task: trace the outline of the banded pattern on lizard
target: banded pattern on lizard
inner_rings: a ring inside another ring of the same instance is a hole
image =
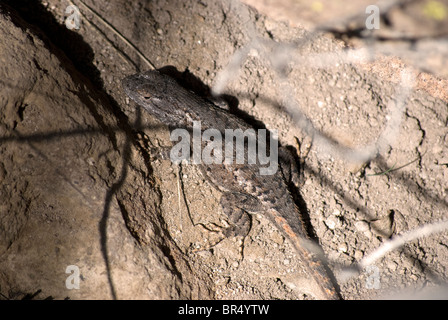
[[[292,244],[303,262],[308,273],[315,281],[326,299],[340,299],[340,295],[336,289],[323,263],[314,250],[310,250],[309,239],[306,229],[300,217],[300,213],[288,188],[288,184],[281,170],[277,170],[273,175],[261,175],[259,171],[260,164],[238,164],[234,163],[228,164],[224,161],[220,164],[198,164],[203,175],[215,187],[222,192],[221,204],[224,212],[229,216],[229,221],[231,225],[227,231],[226,235],[242,235],[247,234],[250,228],[250,220],[247,213],[258,212],[263,213],[281,232]],[[185,89],[173,79],[156,71],[149,71],[126,77],[122,82],[124,90],[129,97],[160,121],[171,128],[182,128],[192,131],[193,121],[201,121],[201,130],[217,129],[224,135],[225,129],[240,129],[244,131],[252,127],[246,122],[223,109]],[[248,151],[246,147],[245,152],[247,158]]]

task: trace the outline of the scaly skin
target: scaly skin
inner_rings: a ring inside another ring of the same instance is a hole
[[[273,175],[261,175],[259,171],[260,164],[228,164],[224,162],[220,164],[198,164],[204,176],[219,190],[224,193],[220,203],[233,225],[228,235],[246,234],[250,227],[250,221],[246,212],[263,212],[293,245],[304,263],[309,274],[313,277],[326,299],[341,299],[318,255],[306,243],[310,241],[296,205],[281,170],[277,170]],[[219,130],[224,138],[224,129],[240,129],[244,131],[252,128],[247,123],[226,111],[218,108],[210,102],[197,96],[183,88],[171,78],[156,71],[147,72],[129,76],[123,80],[123,86],[126,93],[129,97],[163,123],[172,128],[183,128],[192,131],[193,121],[201,121],[201,131],[211,128]],[[248,150],[245,146],[246,160]],[[207,144],[203,141],[202,148]]]

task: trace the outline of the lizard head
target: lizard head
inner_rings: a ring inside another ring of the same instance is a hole
[[[144,72],[129,76],[122,80],[122,84],[125,92],[132,100],[145,109],[161,122],[169,126],[178,126],[186,121],[185,109],[188,96],[188,92],[173,79],[154,70]]]

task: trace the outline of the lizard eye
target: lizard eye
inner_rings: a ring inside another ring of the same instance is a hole
[[[138,92],[138,93],[143,99],[148,100],[151,98],[151,94],[148,93],[148,90],[140,89],[136,91]]]

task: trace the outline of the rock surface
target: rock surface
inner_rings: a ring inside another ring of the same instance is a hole
[[[216,235],[200,225],[226,225],[219,207],[220,194],[209,186],[193,166],[177,167],[169,161],[156,159],[150,149],[170,146],[168,130],[128,100],[121,89],[121,78],[149,67],[137,53],[80,2],[74,1],[82,13],[80,30],[65,27],[67,1],[46,0],[30,4],[25,1],[6,1],[0,5],[0,291],[2,298],[18,299],[41,290],[35,298],[108,299],[305,299],[312,298],[300,260],[278,231],[261,215],[255,217],[252,231],[244,241],[242,258],[239,239],[227,239],[211,249],[194,252],[190,248],[207,248]],[[305,204],[310,226],[330,260],[338,280],[340,268],[358,261],[385,241],[368,222],[387,216],[393,217],[393,236],[424,224],[446,218],[448,203],[446,184],[448,180],[448,117],[446,80],[422,72],[406,106],[399,134],[393,144],[377,159],[363,167],[319,152],[319,146],[314,146],[305,161],[300,194]],[[85,1],[90,7],[117,30],[158,68],[172,66],[185,85],[206,96],[218,72],[226,66],[235,50],[250,42],[252,25],[262,37],[290,43],[308,34],[306,30],[272,20],[244,6],[235,6],[226,1]],[[389,112],[387,104],[398,88],[397,75],[405,66],[400,60],[386,59],[363,65],[338,64],[326,70],[304,65],[293,65],[288,76],[296,100],[316,128],[343,144],[354,147],[370,142],[380,134]],[[414,241],[378,260],[375,267],[339,285],[345,299],[370,299],[410,289],[417,291],[446,282],[448,263],[447,232]],[[304,145],[308,138],[279,107],[278,84],[275,72],[259,53],[252,51],[226,90],[239,109],[272,128],[278,128],[281,143],[297,148],[297,139]],[[317,36],[298,50],[303,55],[336,51],[345,46],[342,42],[326,36]],[[80,289],[70,289],[71,273],[65,273],[68,266],[78,267],[80,274]],[[372,276],[380,276],[380,287],[370,286]]]

